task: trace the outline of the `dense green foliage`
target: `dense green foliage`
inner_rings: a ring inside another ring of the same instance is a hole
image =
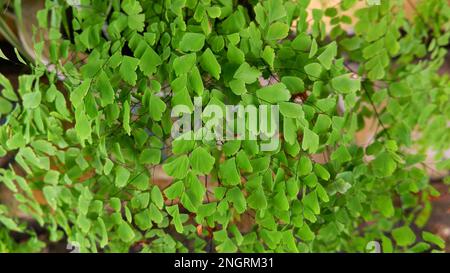
[[[364,252],[369,241],[380,241],[384,252],[442,250],[444,241],[431,233],[414,233],[425,225],[431,210],[430,197],[439,193],[430,185],[423,163],[427,147],[436,150],[438,160],[449,146],[450,136],[448,127],[450,83],[448,76],[438,76],[450,37],[450,8],[446,0],[422,0],[413,19],[405,19],[403,1],[381,0],[381,5],[366,6],[356,12],[356,22],[343,13],[356,4],[357,0],[343,0],[336,7],[313,11],[310,20],[306,10],[309,1],[164,0],[82,1],[74,7],[63,1],[47,0],[45,9],[39,12],[35,46],[36,60],[29,63],[32,73],[20,76],[17,91],[1,74],[0,114],[7,119],[0,127],[0,156],[12,151],[23,173],[14,168],[0,169],[0,180],[14,195],[21,211],[49,230],[51,241],[68,240],[79,244],[82,251],[128,252],[133,246],[144,252],[205,251],[232,252],[326,252],[331,251]],[[280,147],[272,152],[259,151],[260,141],[191,141],[170,139],[171,109],[179,103],[193,108],[194,96],[201,96],[203,105],[249,104],[279,104],[281,112]],[[36,252],[43,246],[21,220],[11,217],[8,206],[0,206],[0,251],[18,251],[7,230],[30,233],[32,238],[23,248]],[[368,147],[356,146],[355,133],[364,127],[364,118],[378,119],[378,132]],[[153,175],[159,165],[174,180],[166,187],[155,185]],[[341,26],[355,24],[355,31],[350,36]],[[448,170],[449,160],[438,162],[438,167]],[[261,78],[270,79],[269,86],[262,86]],[[332,29],[326,29],[325,19],[331,21]],[[42,193],[45,202],[38,200],[36,192]],[[326,159],[318,162],[314,153]]]

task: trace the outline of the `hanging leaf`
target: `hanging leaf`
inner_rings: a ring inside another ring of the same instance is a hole
[[[203,54],[200,59],[200,63],[203,69],[211,74],[214,78],[218,80],[220,78],[221,68],[214,55],[210,49],[208,48]]]
[[[189,168],[189,160],[187,156],[183,155],[179,157],[170,162],[164,164],[163,167],[164,171],[169,175],[175,178],[181,179],[185,177]]]
[[[272,103],[287,101],[290,99],[290,93],[289,91],[283,83],[276,83],[278,84],[271,85],[257,90],[256,93],[258,98],[265,102]]]
[[[192,153],[190,157],[190,161],[192,168],[192,169],[204,174],[209,174],[212,169],[214,165],[215,159],[215,158],[208,153],[204,148],[200,147],[197,147]]]

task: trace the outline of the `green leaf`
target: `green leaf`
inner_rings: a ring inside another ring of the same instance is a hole
[[[121,4],[121,8],[129,15],[134,15],[142,12],[142,8],[139,2],[135,0],[123,0]]]
[[[85,142],[83,141],[91,137],[92,128],[91,130],[91,123],[88,119],[84,112],[79,111],[81,112],[77,113],[76,114],[76,120],[75,129],[78,136],[81,142]]]
[[[228,47],[227,56],[228,60],[232,63],[241,64],[245,61],[245,56],[243,52],[238,48],[235,46],[231,44]]]
[[[139,156],[139,163],[144,164],[156,164],[160,163],[161,157],[161,151],[160,149],[152,148],[147,148],[143,150],[142,151]]]
[[[317,118],[316,122],[314,126],[313,131],[319,134],[320,133],[326,132],[331,125],[332,122],[329,116],[324,114],[319,114]]]
[[[260,77],[262,73],[257,69],[255,67],[251,67],[248,63],[244,62],[239,67],[236,71],[233,78],[243,80],[246,84],[250,84],[254,82]]]
[[[283,232],[283,235],[282,244],[287,251],[293,253],[298,253],[299,251],[296,244],[297,243],[297,239],[295,238],[293,234],[293,230],[287,230]]]
[[[440,237],[436,235],[426,231],[423,231],[422,234],[422,238],[427,242],[437,245],[439,248],[444,249],[445,247],[445,240],[444,240]]]
[[[162,209],[163,205],[164,205],[164,201],[163,196],[159,187],[155,185],[152,189],[151,192],[151,199],[154,204],[160,209]]]
[[[291,199],[296,199],[300,189],[299,186],[298,180],[294,177],[290,177],[286,182],[286,192],[290,200]]]
[[[42,191],[44,195],[44,196],[51,208],[55,210],[57,208],[58,192],[55,186],[44,186]]]
[[[220,165],[219,170],[220,177],[222,178],[224,184],[227,185],[236,185],[240,183],[241,179],[237,169],[236,166],[235,158],[231,158],[231,159],[226,160]]]
[[[125,131],[128,135],[131,135],[130,120],[130,105],[128,100],[123,103],[123,117],[122,124]]]
[[[188,107],[189,111],[193,111],[194,106],[192,102],[191,97],[189,93],[187,88],[183,88],[183,89],[175,93],[172,98],[172,106],[181,105]]]
[[[164,193],[168,199],[172,200],[181,196],[185,188],[184,185],[182,181],[178,181],[174,183],[173,183],[167,188],[164,191]]]
[[[135,85],[137,80],[137,75],[136,70],[140,60],[129,56],[123,56],[119,71],[120,74],[122,79],[127,83],[131,85]]]
[[[327,180],[327,182],[330,178],[330,174],[327,169],[322,166],[323,165],[318,164],[314,164],[314,171],[318,177],[319,177],[324,180]]]
[[[253,172],[257,173],[258,172],[263,172],[269,169],[270,163],[270,158],[269,156],[266,156],[257,158],[251,160],[252,168],[253,168]]]
[[[144,53],[141,57],[140,59],[139,66],[144,75],[149,76],[157,72],[157,67],[162,64],[162,60],[160,56],[150,47],[147,47],[147,48]]]
[[[286,17],[287,13],[283,2],[279,0],[272,0],[267,3],[267,6],[265,5],[267,7],[268,13],[268,18],[269,22],[272,22],[283,18]]]
[[[275,57],[275,53],[273,48],[269,46],[266,46],[261,54],[261,56],[266,63],[269,64],[270,67],[273,68]]]
[[[154,204],[150,204],[149,211],[150,215],[150,219],[154,222],[160,224],[164,219],[164,218],[161,212]],[[148,217],[147,220],[148,222]]]
[[[316,54],[318,50],[318,45],[316,39],[312,39],[311,45],[309,53],[309,58],[312,59]]]
[[[353,93],[361,89],[361,83],[359,79],[353,79],[351,78],[351,74],[346,74],[333,78],[331,82],[332,87],[339,93],[345,94],[352,93]]]
[[[250,160],[248,156],[244,150],[240,150],[237,154],[236,157],[236,161],[238,168],[244,171],[248,172],[252,172],[253,170],[253,168],[250,162]]]
[[[101,106],[104,107],[114,102],[115,96],[115,94],[112,86],[108,77],[104,71],[101,71],[97,80],[97,88],[98,88],[100,92],[101,102]]]
[[[175,59],[173,63],[173,67],[177,76],[188,73],[192,68],[196,62],[196,56],[195,52],[190,54],[184,55]]]
[[[69,119],[69,118],[71,115],[67,107],[66,100],[63,94],[59,92],[57,92],[55,96],[55,107],[58,113],[60,113],[64,118]]]
[[[311,43],[311,36],[305,33],[306,32],[300,32],[302,33],[298,33],[298,34],[292,42],[291,45],[293,49],[301,51],[306,52],[310,49]]]
[[[0,223],[4,225],[7,229],[14,231],[16,231],[20,232],[21,230],[17,224],[11,219],[4,216],[5,215],[0,215]]]
[[[221,8],[217,7],[218,6],[214,6],[212,7],[208,7],[207,10],[208,14],[210,18],[216,18],[220,17],[221,13]]]
[[[228,191],[227,194],[227,199],[230,200],[231,203],[233,203],[233,206],[239,214],[241,214],[245,211],[247,207],[247,203],[243,194],[241,190],[237,187],[234,187]]]
[[[0,48],[0,58],[7,60],[9,60],[6,56]]]
[[[412,93],[411,89],[406,82],[394,82],[389,86],[389,90],[394,97],[406,97],[411,95]]]
[[[204,51],[204,52],[200,59],[200,63],[202,68],[209,73],[216,79],[218,80],[220,78],[221,68],[216,58],[210,49],[209,48]]]
[[[380,211],[382,215],[386,217],[390,217],[394,216],[394,212],[395,212],[392,200],[390,196],[382,195],[375,197],[375,204],[376,208]]]
[[[287,24],[280,22],[276,22],[270,25],[266,35],[266,39],[269,40],[280,40],[286,37],[287,37],[289,31],[289,27]]]
[[[345,146],[339,146],[331,155],[331,160],[336,161],[342,163],[350,161],[352,158],[350,154]]]
[[[304,128],[304,134],[302,144],[302,149],[306,151],[307,150],[309,150],[310,153],[315,153],[317,150],[319,146],[319,136],[314,132],[307,128]]]
[[[336,180],[338,181],[333,182],[335,183],[334,189],[335,187],[336,191],[342,194],[344,194],[353,186],[342,178],[340,178]]]
[[[241,146],[241,141],[239,140],[230,140],[226,142],[223,145],[222,149],[226,156],[231,156],[237,153],[239,150]]]
[[[395,161],[391,155],[387,152],[383,152],[377,156],[371,163],[372,163],[373,170],[376,176],[379,177],[388,177],[392,175],[396,169],[397,165]]]
[[[180,49],[185,52],[190,52],[188,51],[194,52],[199,51],[203,48],[205,40],[205,35],[200,33],[194,33],[188,32],[183,35],[183,36],[180,42]]]
[[[297,142],[298,135],[297,134],[298,129],[294,118],[288,118],[284,117],[283,122],[284,122],[283,127],[283,136],[286,142],[290,145],[294,145],[299,142]]]
[[[308,193],[302,200],[303,204],[310,209],[315,214],[320,214],[320,207],[317,196],[317,192],[315,191]]]
[[[140,32],[144,30],[145,24],[145,14],[134,14],[136,15],[132,15],[128,16],[128,25],[130,29],[135,30]]]
[[[265,102],[274,104],[280,102],[287,101],[289,100],[291,96],[289,91],[283,83],[278,83],[271,85],[261,88],[256,91],[256,94],[258,98]]]
[[[76,225],[80,228],[81,232],[85,234],[88,233],[91,228],[92,224],[92,222],[87,216],[82,214],[78,214],[78,216],[76,220]]]
[[[311,230],[309,226],[305,223],[299,228],[299,229],[297,233],[300,238],[305,241],[313,241],[315,237],[315,235]]]
[[[182,224],[179,212],[178,206],[174,205],[175,206],[168,207],[166,208],[168,212],[172,217],[172,223],[175,227],[175,228],[178,233],[182,233],[184,230],[184,228]]]
[[[57,185],[59,179],[60,173],[56,171],[52,170],[49,170],[44,177],[44,182],[49,183],[47,184]]]
[[[428,250],[430,249],[430,245],[428,243],[422,242],[420,242],[410,248],[410,252],[415,253],[423,253]]]
[[[382,249],[384,253],[392,253],[393,251],[393,247],[392,242],[388,237],[384,236],[382,236]]]
[[[392,235],[397,244],[398,245],[404,247],[411,245],[416,241],[416,237],[414,233],[409,226],[402,226],[404,227],[397,228],[392,231]]]
[[[210,173],[213,167],[215,162],[215,158],[208,153],[204,148],[200,147],[197,147],[192,153],[190,157],[190,163],[192,167],[192,169],[198,171],[199,173],[206,174]]]
[[[118,227],[117,232],[120,239],[124,242],[130,242],[134,239],[135,235],[133,230],[130,225],[126,222],[125,221],[121,221],[120,225]]]
[[[38,107],[40,105],[41,101],[41,92],[37,91],[29,93],[27,93],[22,97],[23,101],[23,105],[25,109],[34,109]]]
[[[208,203],[200,205],[197,213],[199,217],[207,217],[213,215],[216,210],[216,203],[214,202],[210,202],[212,203]]]
[[[148,189],[149,185],[150,178],[149,177],[145,171],[142,171],[131,179],[130,182],[137,190],[144,191]]]
[[[115,177],[115,185],[120,188],[121,188],[127,185],[130,177],[130,173],[129,170],[121,166],[117,166],[115,172],[116,176]]]
[[[181,179],[185,177],[186,177],[189,167],[189,160],[187,156],[183,155],[163,165],[163,169],[166,173],[167,174],[175,178]]]
[[[2,97],[0,97],[0,114],[8,114],[12,111],[13,107],[12,103],[11,103]]]
[[[189,78],[189,82],[192,88],[197,95],[201,96],[203,93],[204,89],[203,80],[199,70],[196,66],[194,66],[188,76]]]
[[[17,48],[15,46],[14,51],[16,56],[19,61],[20,62],[25,65],[28,65],[26,62],[22,57]]]
[[[357,36],[350,38],[346,38],[340,41],[340,45],[344,47],[345,49],[349,51],[353,51],[359,49],[361,45],[361,39],[358,37]]]
[[[328,45],[322,54],[320,54],[317,58],[322,65],[326,70],[330,70],[331,68],[332,62],[335,57],[336,57],[337,53],[337,45],[335,41],[332,42],[332,43]]]
[[[166,109],[166,105],[163,100],[159,97],[153,94],[152,94],[149,99],[149,105],[148,107],[150,115],[151,118],[156,121],[160,121],[162,116]]]
[[[318,63],[313,63],[306,65],[304,68],[305,72],[309,75],[310,79],[314,81],[321,78],[320,77],[320,76],[322,72],[322,66]]]
[[[105,161],[105,162],[104,166],[103,171],[105,175],[109,175],[111,171],[114,166],[114,164],[108,157]]]
[[[306,156],[301,156],[298,162],[297,175],[302,176],[304,176],[309,174],[312,172],[313,166],[311,160]]]
[[[152,216],[150,210],[144,210],[134,215],[134,221],[138,228],[144,231],[150,229],[152,225],[151,221],[150,220]]]
[[[300,118],[304,117],[304,113],[302,108],[301,105],[295,103],[289,102],[280,102],[279,105],[281,114],[286,117],[293,118]]]
[[[322,185],[318,184],[316,187],[317,194],[320,199],[324,202],[329,202],[329,198],[328,194],[324,188],[323,189]]]
[[[199,180],[197,175],[190,173],[187,178],[186,182],[186,186],[187,190],[185,195],[182,197],[187,197],[192,206],[191,210],[189,211],[196,212],[199,205],[203,203],[203,200],[206,192],[206,188],[204,183]]]
[[[238,250],[236,246],[232,240],[228,238],[224,241],[224,242],[216,246],[218,252],[223,253],[233,253],[237,251]]]
[[[292,94],[296,94],[304,91],[305,89],[303,80],[301,78],[292,76],[285,76],[281,78],[281,81],[285,84],[288,89]]]
[[[119,212],[120,211],[122,206],[121,203],[120,199],[116,197],[112,197],[110,200],[110,206],[117,212]]]
[[[189,132],[185,134],[176,139],[172,142],[172,150],[174,154],[181,154],[191,152],[195,145],[195,142],[192,136],[192,132]]]
[[[237,95],[241,95],[247,92],[246,88],[245,83],[244,81],[239,79],[236,79],[229,82],[230,87],[233,93]]]
[[[273,200],[272,200],[275,207],[280,210],[285,211],[289,210],[289,204],[285,191],[279,191],[273,198]]]
[[[18,98],[14,91],[14,90],[10,82],[4,75],[0,74],[0,85],[4,87],[4,88],[1,93],[3,97],[11,101],[18,101]]]
[[[249,207],[250,207],[254,209],[265,209],[267,206],[267,201],[266,196],[262,188],[260,186],[257,190],[253,191],[252,191],[247,200]]]

